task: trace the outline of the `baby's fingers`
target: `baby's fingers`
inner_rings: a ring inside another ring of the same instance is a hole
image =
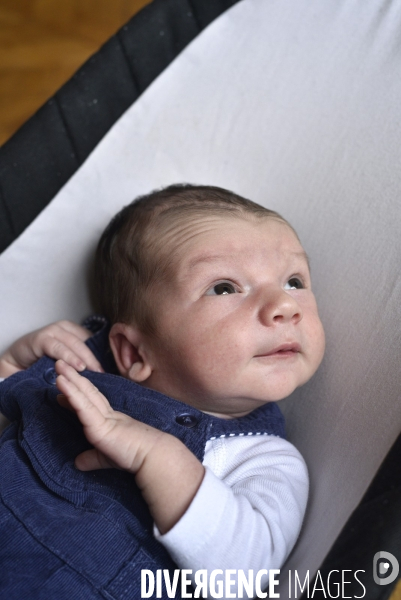
[[[105,418],[93,402],[90,401],[88,397],[79,390],[73,383],[66,379],[62,374],[57,379],[57,385],[59,389],[66,398],[67,401],[62,401],[61,404],[68,408],[72,408],[76,413],[83,426],[89,428],[99,428],[103,426]]]
[[[84,426],[100,427],[103,424],[107,416],[113,412],[107,400],[88,379],[81,376],[71,367],[62,361],[57,361],[55,367],[58,374],[57,382],[57,386],[60,391],[67,399],[67,403],[76,413]],[[66,404],[64,400],[62,403]]]
[[[62,360],[78,371],[81,371],[88,367],[89,369],[88,361],[83,352],[79,353],[79,349],[76,348],[75,351],[58,339],[54,338],[47,338],[43,340],[41,347],[43,354],[44,354],[56,360]],[[80,343],[86,348],[86,347],[81,341]]]
[[[69,337],[68,340],[68,346],[85,364],[87,369],[99,372],[104,372],[100,363],[86,344],[84,343],[92,334],[85,328],[70,321],[65,320],[58,323],[59,327],[66,332]]]
[[[88,331],[72,322],[66,321],[60,321],[30,334],[31,343],[32,349],[38,358],[42,355],[45,354],[57,360],[62,359],[80,372],[85,368],[96,371],[102,372],[103,370],[99,362],[85,343],[85,340],[91,335]]]

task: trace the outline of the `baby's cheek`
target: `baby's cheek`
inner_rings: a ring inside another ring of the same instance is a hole
[[[225,379],[232,376],[235,371],[239,366],[238,354],[240,353],[240,345],[237,341],[229,340],[218,331],[214,331],[209,333],[200,340],[195,345],[190,352],[192,359],[193,367],[202,375],[206,375],[210,378],[218,381],[219,377]]]
[[[308,334],[309,338],[309,344],[312,362],[312,365],[314,370],[313,372],[317,369],[321,362],[324,354],[325,346],[325,335],[324,331],[323,326],[317,314],[318,313],[314,313],[310,321]]]

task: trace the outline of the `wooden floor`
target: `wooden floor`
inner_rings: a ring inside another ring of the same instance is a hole
[[[77,69],[94,52],[123,24],[150,0],[0,0],[0,145],[4,143]]]

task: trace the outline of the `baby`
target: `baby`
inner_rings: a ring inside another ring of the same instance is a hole
[[[232,570],[234,582],[238,571],[279,569],[297,539],[306,505],[308,484],[305,464],[296,449],[284,439],[283,418],[275,403],[306,382],[318,368],[324,352],[324,335],[312,289],[307,257],[293,228],[281,216],[231,192],[216,187],[179,185],[154,192],[125,207],[109,224],[98,245],[95,273],[95,292],[99,310],[111,324],[110,331],[102,319],[91,320],[99,330],[84,343],[90,334],[73,323],[62,322],[19,339],[0,359],[0,409],[13,423],[3,434],[0,457],[2,467],[0,523],[7,523],[0,552],[1,571],[8,574],[1,589],[10,598],[121,598],[139,598],[142,570],[189,569],[193,586],[203,592],[200,570]],[[259,585],[267,585],[267,572]]]

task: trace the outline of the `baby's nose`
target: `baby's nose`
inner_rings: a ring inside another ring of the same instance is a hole
[[[273,293],[266,294],[266,296],[263,300],[260,312],[260,318],[263,324],[270,325],[289,322],[298,323],[302,318],[302,311],[300,306],[296,299],[284,290],[280,289]]]

